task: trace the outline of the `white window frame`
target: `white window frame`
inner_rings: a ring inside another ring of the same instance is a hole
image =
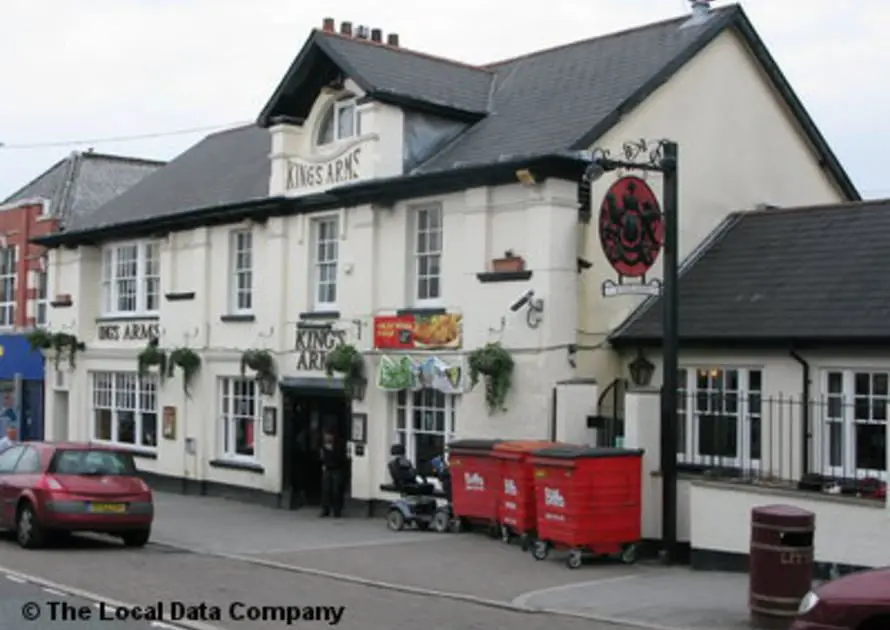
[[[334,131],[333,137],[335,142],[352,138],[358,137],[359,133],[358,124],[358,103],[356,97],[341,100],[334,103],[333,127]],[[340,118],[345,115],[351,115],[352,121],[352,131],[347,135],[340,135]],[[349,110],[351,108],[351,114],[344,113],[344,110]]]
[[[443,290],[442,258],[444,234],[444,212],[442,203],[432,203],[412,208],[412,245],[411,249],[413,258],[412,291],[415,305],[421,307],[436,307],[441,305]],[[438,228],[421,230],[421,217],[422,213],[434,213],[438,220]],[[423,281],[429,282],[433,278],[437,279],[438,290],[434,296],[427,285],[426,291],[422,290]],[[429,248],[430,235],[437,234],[438,240],[438,248]],[[438,266],[438,274],[429,273],[429,264],[435,259]],[[425,235],[425,245],[421,248],[421,234]],[[424,265],[426,260],[427,272],[423,274],[421,269]]]
[[[763,406],[764,370],[760,367],[722,366],[696,366],[681,366],[678,386],[678,419],[679,429],[677,451],[677,463],[708,467],[737,468],[747,472],[758,471],[761,466],[764,444]],[[732,456],[702,454],[699,442],[701,418],[713,414],[733,418],[735,422],[736,455]],[[735,389],[718,383],[721,377],[726,381],[727,374],[734,372],[737,376]],[[753,453],[751,435],[755,432],[759,434],[759,453]],[[701,389],[698,385],[698,376],[703,373],[708,380],[707,388]],[[750,377],[756,372],[759,376],[759,390],[756,380]],[[750,387],[753,379],[755,388]]]
[[[813,444],[818,445],[815,460],[821,464],[821,470],[837,478],[852,479],[873,478],[888,479],[887,470],[861,468],[857,467],[857,429],[862,426],[884,426],[885,438],[884,456],[886,469],[886,447],[890,392],[885,391],[890,385],[890,368],[844,368],[834,369],[827,368],[822,371],[821,384],[822,393],[821,416],[816,424],[817,434]],[[869,380],[869,393],[864,395],[857,394],[856,381],[858,376],[867,376]],[[840,444],[836,453],[833,444],[832,425],[839,425],[840,435]],[[830,383],[832,375],[839,375],[841,388],[839,393]],[[861,407],[864,400],[867,409]]]
[[[36,271],[34,276],[35,284],[35,313],[34,311],[35,323],[38,326],[45,326],[48,322],[48,313],[49,303],[48,296],[49,292],[48,279],[48,259],[46,254],[43,254],[40,259],[40,265]]]
[[[247,463],[256,463],[259,459],[259,443],[261,408],[262,402],[257,381],[251,378],[231,377],[220,377],[218,381],[219,429],[219,447],[220,457],[226,460]],[[237,454],[237,427],[239,419],[247,419],[252,420],[253,454]],[[253,414],[232,407],[237,403],[243,404],[244,400],[253,405]]]
[[[0,248],[0,328],[10,328],[15,326],[17,305],[18,279],[18,246],[10,244]]]
[[[153,316],[159,314],[161,297],[160,243],[156,241],[132,241],[111,244],[103,248],[101,261],[102,269],[102,279],[101,294],[102,298],[101,311],[104,316],[136,317],[148,315]],[[136,246],[136,275],[131,277],[123,277],[119,276],[121,251]],[[133,308],[120,309],[120,284],[125,281],[135,281],[135,303]],[[154,304],[149,303],[149,294],[154,295]],[[148,266],[151,261],[153,267],[150,271]]]
[[[312,307],[316,312],[337,311],[338,289],[340,223],[340,215],[334,214],[314,218],[311,225],[312,229],[312,284]],[[324,243],[333,251],[333,255],[326,251],[323,257],[321,251],[322,243],[321,239],[323,226],[327,226]],[[331,300],[329,295],[322,295],[322,284],[328,287],[333,286],[333,299]],[[333,280],[322,281],[322,276],[325,269],[333,273]]]
[[[159,405],[159,377],[155,374],[148,374],[141,377],[135,372],[92,371],[90,375],[90,432],[92,441],[126,449],[156,451],[160,432]],[[134,431],[134,442],[121,442],[120,436],[121,412],[133,413]],[[98,411],[111,411],[111,439],[99,437],[98,425]],[[154,416],[154,445],[148,443],[145,424],[146,416]]]
[[[249,228],[231,231],[229,244],[230,252],[230,300],[229,311],[233,314],[249,314],[254,312],[254,293],[253,289],[254,267],[254,244],[253,233]],[[244,256],[248,263],[244,266]]]
[[[417,462],[416,439],[417,435],[431,435],[443,437],[443,444],[447,445],[455,438],[457,431],[457,414],[459,399],[457,395],[445,393],[429,388],[414,391],[404,390],[393,394],[395,410],[394,431],[396,443],[404,444],[407,457],[419,467],[424,466],[426,462]],[[444,431],[436,428],[437,418],[432,418],[433,424],[431,429],[426,429],[429,417],[424,417],[421,430],[414,427],[415,413],[443,413]]]

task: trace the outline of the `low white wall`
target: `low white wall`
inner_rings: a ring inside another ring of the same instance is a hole
[[[792,505],[813,512],[815,516],[815,561],[820,562],[872,567],[890,565],[890,545],[886,544],[890,523],[890,511],[880,502],[870,505],[861,500],[830,496],[800,494],[796,492],[761,488],[739,487],[715,482],[693,481],[690,485],[689,507],[690,513],[690,541],[693,549],[747,554],[749,550],[751,512],[754,507],[778,504]]]

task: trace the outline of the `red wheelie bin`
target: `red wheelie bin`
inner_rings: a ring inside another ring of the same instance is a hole
[[[505,543],[510,543],[518,535],[523,551],[527,551],[534,541],[536,530],[536,508],[533,467],[530,463],[530,457],[534,451],[544,448],[558,446],[556,442],[536,440],[503,441],[495,445],[491,456],[500,461],[502,482],[498,494],[498,509],[497,518],[500,529],[501,540]]]
[[[500,461],[492,457],[492,450],[501,440],[465,439],[454,441],[448,445],[449,461],[452,485],[452,505],[454,516],[461,529],[467,529],[474,525],[484,525],[492,536],[497,536],[497,506],[498,490],[501,485],[501,472]]]
[[[641,538],[641,510],[642,450],[556,446],[535,451],[531,459],[534,470],[537,517],[537,538],[532,551],[536,560],[546,560],[551,549],[568,549],[567,566],[572,569],[580,568],[586,556],[619,556],[622,562],[629,564],[636,561],[638,544]]]

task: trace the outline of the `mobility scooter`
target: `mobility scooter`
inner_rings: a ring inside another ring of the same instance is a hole
[[[406,456],[404,446],[395,445],[390,449],[393,456],[388,465],[392,484],[380,486],[382,490],[400,493],[400,498],[392,502],[387,513],[387,527],[393,531],[401,531],[407,526],[413,526],[420,530],[431,529],[442,534],[449,531],[453,528],[453,513],[451,507],[451,487],[450,474],[443,457],[435,457],[431,462],[442,487],[440,491],[423,476],[419,475],[417,470]]]

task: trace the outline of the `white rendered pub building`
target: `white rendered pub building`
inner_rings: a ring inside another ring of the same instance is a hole
[[[766,52],[741,8],[728,6],[689,26],[689,16],[496,63],[471,65],[402,48],[397,35],[328,19],[312,33],[254,125],[210,136],[84,220],[84,227],[39,240],[50,249],[51,332],[74,335],[87,350],[48,361],[47,432],[54,439],[90,440],[131,449],[148,477],[189,491],[243,496],[290,508],[318,501],[320,468],[315,456],[320,431],[335,430],[351,458],[350,495],[359,500],[381,499],[391,444],[401,441],[421,467],[453,438],[553,438],[589,443],[602,389],[626,373],[604,340],[641,298],[601,299],[599,286],[608,273],[589,206],[578,204],[578,184],[592,146],[620,147],[624,139],[669,136],[681,146],[682,253],[688,252],[730,212],[766,200],[776,204],[834,201],[857,197],[855,190]],[[735,149],[721,156],[710,149],[714,135]],[[471,364],[489,371],[471,388]],[[609,182],[593,185],[594,206]]]

